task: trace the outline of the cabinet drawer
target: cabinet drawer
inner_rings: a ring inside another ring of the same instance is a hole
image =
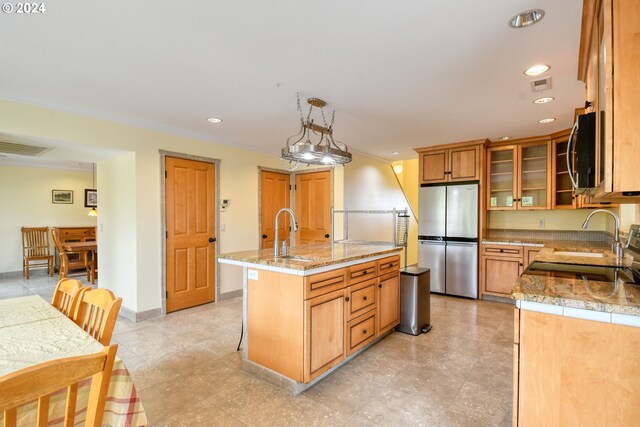
[[[493,245],[483,245],[483,254],[490,255],[498,255],[502,254],[506,256],[515,257],[519,256],[522,257],[523,255],[523,246]]]
[[[364,282],[351,286],[347,287],[347,311],[348,321],[376,307],[376,289],[377,279],[371,279]]]
[[[377,277],[377,261],[372,261],[349,267],[348,272],[348,284],[354,284]]]
[[[378,260],[378,275],[380,275],[397,270],[399,269],[400,261],[400,256],[398,255],[389,257]]]
[[[347,354],[350,354],[369,343],[376,337],[376,313],[374,309],[366,314],[354,319],[347,323]]]
[[[343,268],[313,275],[304,278],[305,290],[304,298],[307,299],[311,298],[346,287],[346,283],[347,269]]]

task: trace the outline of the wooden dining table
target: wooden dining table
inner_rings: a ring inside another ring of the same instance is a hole
[[[4,300],[0,300],[0,377],[43,362],[62,358],[93,354],[102,350],[103,346],[72,321],[39,296],[35,295]],[[120,358],[116,357],[106,399],[103,421],[103,426],[144,426],[148,424],[147,417],[129,372]],[[48,427],[63,426],[66,397],[66,390],[64,389],[52,394]],[[79,384],[75,419],[76,425],[84,423],[91,380],[87,379]],[[35,425],[37,414],[37,401],[18,408],[18,426]],[[0,425],[4,424],[3,416],[0,411]]]
[[[93,285],[95,283],[96,273],[96,265],[97,241],[80,241],[76,242],[62,242],[61,246],[64,252],[86,252],[88,256],[89,267],[89,275],[90,281]],[[68,267],[66,265],[62,267],[65,271],[61,274],[61,278],[67,276],[68,271],[66,271]]]

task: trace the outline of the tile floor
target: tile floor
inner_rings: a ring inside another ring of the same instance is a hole
[[[433,329],[429,333],[416,337],[395,332],[301,395],[294,397],[240,371],[240,355],[235,352],[241,325],[241,299],[237,298],[182,311],[137,324],[119,317],[113,339],[119,344],[119,354],[132,374],[152,426],[374,426],[511,426],[513,310],[511,305],[484,301],[475,301],[434,295],[431,300]],[[37,293],[49,301],[57,280],[37,274],[28,281],[21,278],[0,280],[0,299]]]

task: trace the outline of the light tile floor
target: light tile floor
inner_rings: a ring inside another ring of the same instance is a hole
[[[433,329],[428,333],[415,337],[395,332],[301,395],[294,397],[241,371],[240,357],[236,350],[241,324],[241,297],[177,312],[164,317],[137,323],[119,317],[113,340],[119,344],[118,353],[132,374],[152,426],[364,426],[511,426],[512,378],[513,306],[506,304],[432,295],[431,305]],[[57,279],[35,274],[29,281],[22,279],[0,279],[0,299],[36,293],[50,300]]]

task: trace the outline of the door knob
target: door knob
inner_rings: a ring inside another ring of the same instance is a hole
[[[262,237],[264,239],[268,237],[267,234],[263,234]]]
[[[326,235],[323,237],[328,238],[331,236],[329,234],[324,234]]]
[[[215,237],[211,237],[207,240],[211,243],[216,242],[217,239]]]

